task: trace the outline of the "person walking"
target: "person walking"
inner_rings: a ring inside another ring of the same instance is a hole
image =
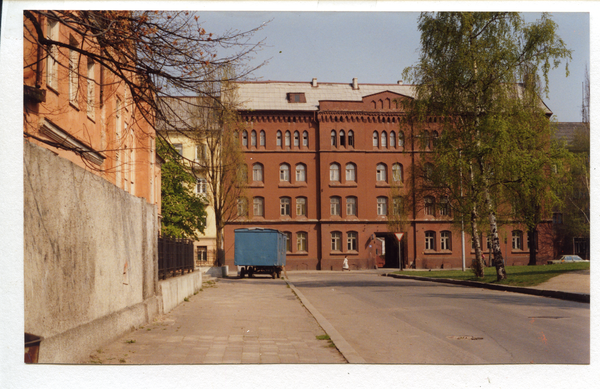
[[[343,260],[342,271],[346,270],[350,271],[348,263],[347,255]]]

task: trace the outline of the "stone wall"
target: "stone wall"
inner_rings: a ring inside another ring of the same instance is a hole
[[[39,363],[65,363],[81,361],[92,351],[153,318],[159,312],[157,266],[157,220],[156,207],[118,188],[104,179],[85,170],[45,149],[24,141],[24,277],[25,331],[44,338],[40,347]]]

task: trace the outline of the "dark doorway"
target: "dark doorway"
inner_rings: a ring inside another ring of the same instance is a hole
[[[377,267],[382,268],[387,268],[400,269],[399,249],[403,251],[401,258],[404,265],[406,256],[404,252],[404,246],[401,241],[399,243],[394,233],[376,233],[376,258]]]

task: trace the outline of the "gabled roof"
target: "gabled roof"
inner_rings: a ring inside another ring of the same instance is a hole
[[[554,139],[559,140],[565,141],[568,145],[572,144],[576,134],[589,134],[590,130],[588,125],[586,123],[578,122],[560,122],[556,124],[556,131],[554,135]]]
[[[317,87],[310,82],[288,82],[267,81],[263,82],[237,82],[237,101],[240,105],[240,110],[268,110],[299,111],[317,111],[319,107],[319,101],[362,101],[363,97],[387,91],[410,97],[414,97],[414,89],[413,85],[393,84],[358,84],[358,88],[354,89],[352,83],[317,83]],[[288,93],[304,93],[306,103],[289,103],[288,98]]]

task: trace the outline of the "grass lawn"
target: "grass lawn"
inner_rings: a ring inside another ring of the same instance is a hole
[[[392,273],[406,275],[433,278],[441,278],[482,282],[516,286],[535,286],[549,280],[551,278],[567,272],[579,270],[590,270],[590,262],[584,263],[555,264],[551,265],[525,266],[506,266],[507,279],[499,282],[496,281],[496,269],[493,267],[488,267],[484,269],[484,279],[476,278],[470,269],[466,269],[464,272],[460,270],[410,271],[399,271]]]

